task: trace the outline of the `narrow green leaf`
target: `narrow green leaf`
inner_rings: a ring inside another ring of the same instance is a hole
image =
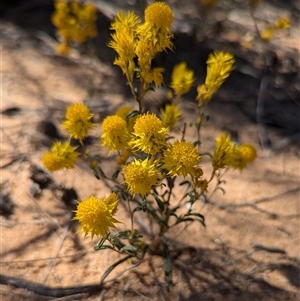
[[[175,213],[179,207],[180,206],[177,206],[172,209],[168,209],[166,213],[166,214],[168,220],[170,216],[175,216],[177,219],[178,217]]]
[[[98,174],[96,170],[93,170],[93,173],[96,179],[101,180],[101,178],[99,174]]]
[[[221,187],[216,187],[216,190],[221,190],[224,195],[225,195],[225,190]]]
[[[148,206],[147,211],[155,220],[159,225],[163,225],[167,227],[168,227],[167,222],[164,220],[160,219],[154,210],[151,210]]]
[[[147,211],[147,199],[143,199],[142,202],[142,211],[145,212]]]
[[[111,249],[114,250],[112,246],[108,245],[102,245],[101,247],[95,246],[94,249],[95,251],[107,249]]]
[[[130,245],[126,246],[125,246],[119,250],[121,251],[119,252],[125,252],[136,253],[138,250],[138,248],[134,246]]]
[[[141,206],[137,206],[133,211],[132,213],[139,211],[143,211],[143,207]]]
[[[101,167],[100,166],[99,164],[97,167],[97,171],[101,176],[105,176],[105,174]]]
[[[203,220],[198,220],[202,226],[206,227],[205,221]]]
[[[202,214],[198,213],[191,213],[184,215],[187,216],[194,216],[200,218],[195,220],[199,221],[204,227],[206,227],[205,220],[204,216]]]
[[[201,144],[202,143],[198,140],[193,143],[193,144],[195,147]]]
[[[126,118],[125,119],[128,124],[129,120],[129,119],[140,114],[139,111],[135,110],[131,112],[126,116]]]
[[[113,179],[115,180],[118,176],[121,171],[121,169],[117,169],[112,176]]]
[[[183,180],[180,184],[179,182],[179,186],[182,186],[188,184],[186,185],[190,186],[190,181],[186,181],[188,180],[184,181]]]
[[[164,204],[162,200],[160,199],[156,193],[153,193],[153,195],[161,212],[165,211],[164,210]]]
[[[193,221],[196,219],[191,218],[187,218],[179,217],[176,222],[176,224],[180,224],[180,223],[189,221]]]
[[[186,216],[196,216],[202,219],[203,220],[205,220],[204,216],[202,214],[198,213],[188,213],[190,214],[186,214]]]
[[[113,236],[113,240],[117,239],[118,238],[128,238],[130,235],[131,231],[129,230],[125,231],[121,231],[119,232]]]
[[[108,237],[110,233],[107,233],[106,236],[101,239],[97,246],[94,247],[95,250],[100,250],[102,246]]]

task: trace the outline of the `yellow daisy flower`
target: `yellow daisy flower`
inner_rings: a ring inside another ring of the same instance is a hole
[[[42,161],[45,168],[51,172],[57,171],[63,169],[71,169],[75,167],[75,164],[80,153],[74,151],[78,147],[72,147],[69,142],[62,143],[58,141],[54,143],[50,151],[45,153],[43,156]]]
[[[152,25],[154,27],[165,29],[166,28],[170,28],[174,18],[173,13],[170,7],[166,4],[162,2],[155,2],[147,7],[144,14],[145,16],[145,21]]]
[[[118,53],[118,57],[115,59],[114,64],[119,66],[123,72],[126,76],[129,83],[132,83],[136,67],[133,60],[136,55],[135,50],[135,46],[137,42],[136,30],[140,22],[139,18],[135,13],[129,12],[126,16],[123,12],[119,12],[114,20],[111,25],[111,29],[116,32],[111,35],[113,40],[109,42],[108,46],[114,49]]]
[[[145,11],[145,23],[138,27],[137,32],[140,41],[144,41],[150,45],[152,49],[151,53],[155,49],[156,52],[160,52],[168,48],[172,50],[173,44],[170,40],[174,37],[171,31],[171,24],[174,18],[173,13],[170,7],[166,4],[162,2],[155,2],[147,7]]]
[[[150,23],[146,22],[144,24],[138,27],[137,32],[138,37],[140,42],[141,41],[144,43],[148,43],[149,47],[149,52],[153,57],[153,53],[155,54],[162,51],[169,49],[173,50],[173,44],[171,40],[173,38],[173,34],[169,28],[161,29],[162,28],[153,27]],[[136,50],[136,52],[139,58],[142,57],[141,51]],[[145,55],[149,55],[147,54],[145,53]]]
[[[250,144],[243,144],[237,148],[240,153],[242,159],[241,166],[240,164],[239,168],[242,169],[246,167],[248,163],[250,163],[254,161],[257,155],[257,152],[255,148]]]
[[[184,141],[177,141],[174,143],[169,145],[167,149],[164,153],[163,161],[164,165],[163,164],[164,168],[168,170],[168,174],[172,176],[177,176],[181,175],[185,177],[189,174],[193,174],[195,168],[199,162],[201,158],[196,148],[193,143]]]
[[[244,144],[240,146],[236,146],[231,140],[230,142],[230,136],[223,133],[216,139],[216,144],[213,155],[212,159],[212,163],[214,170],[226,167],[230,167],[237,168],[241,170],[247,166],[247,164],[253,162],[256,157],[256,150],[252,145],[248,144]]]
[[[211,53],[207,61],[207,73],[205,81],[205,84],[198,86],[197,90],[198,94],[196,99],[203,103],[208,102],[220,87],[228,76],[229,76],[233,69],[233,65],[235,61],[233,55],[227,52],[221,51],[216,51],[218,52]]]
[[[216,146],[215,146],[213,155],[212,159],[212,163],[214,170],[221,169],[219,168],[223,168],[226,166],[232,166],[233,162],[238,160],[239,158],[239,153],[237,152],[235,144],[230,140],[230,136],[223,133],[221,133],[219,137],[216,138]]]
[[[136,120],[134,127],[134,133],[133,131],[134,138],[131,143],[133,147],[148,154],[155,154],[163,149],[166,144],[166,137],[168,129],[163,127],[162,122],[158,117],[154,114],[147,113],[139,116]]]
[[[54,6],[55,6],[55,10],[51,17],[52,22],[57,28],[57,33],[59,34],[62,43],[60,45],[57,49],[61,54],[65,55],[71,47],[71,42],[74,41],[80,44],[84,42],[88,37],[95,37],[97,33],[96,23],[97,11],[95,6],[91,4],[82,4],[76,1],[71,1],[71,2],[56,0]],[[70,47],[66,47],[67,44]]]
[[[88,198],[84,200],[79,201],[77,207],[76,214],[73,220],[78,220],[81,226],[80,231],[84,233],[85,237],[90,233],[92,240],[94,236],[100,236],[104,237],[108,232],[110,228],[116,228],[115,224],[120,222],[113,217],[117,211],[118,203],[118,198],[115,193],[111,193],[108,197],[106,197],[99,199],[92,195]]]
[[[145,161],[140,160],[136,160],[122,167],[125,182],[128,186],[130,192],[134,194],[141,194],[144,198],[149,192],[150,194],[151,187],[157,184],[159,175],[157,170],[154,164],[147,159],[143,160]]]
[[[162,123],[163,127],[169,128],[170,129],[174,127],[176,123],[180,118],[181,117],[181,113],[178,107],[179,106],[177,106],[173,104],[169,104],[171,105],[166,105],[165,108],[160,110]]]
[[[92,124],[91,120],[93,116],[93,115],[89,110],[87,106],[81,103],[75,103],[67,108],[66,114],[65,118],[67,119],[62,123],[62,125],[70,135],[72,137],[76,139],[80,140],[84,139],[87,135],[88,131],[93,128],[94,128],[94,124]]]
[[[170,87],[174,90],[176,94],[181,95],[182,95],[188,92],[191,88],[195,80],[194,76],[194,72],[192,70],[188,69],[185,62],[182,62],[174,67],[172,74],[171,83]]]
[[[273,36],[275,32],[275,30],[274,25],[273,27],[272,25],[268,27],[263,30],[261,34],[261,38],[266,41],[270,41]]]
[[[162,68],[157,67],[150,70],[145,70],[141,69],[140,76],[144,81],[146,84],[150,84],[154,82],[156,87],[160,87],[162,85],[163,81],[163,74],[164,69]]]
[[[277,29],[281,29],[281,30],[285,29],[290,28],[291,24],[290,20],[286,18],[282,17],[278,19],[277,19],[275,23],[275,28]]]
[[[112,48],[118,53],[119,57],[119,59],[121,59],[126,62],[132,60],[135,56],[134,48],[135,40],[134,35],[129,33],[127,29],[123,28],[124,29],[120,29],[110,36],[112,36],[112,41],[109,42],[108,46]]]
[[[110,152],[116,150],[121,150],[127,147],[130,139],[130,136],[127,129],[127,125],[125,120],[119,116],[115,115],[110,116],[106,117],[102,123],[102,130],[103,132],[101,136],[102,141],[102,145],[108,147],[110,151]]]
[[[143,70],[147,71],[151,69],[151,60],[154,58],[157,53],[156,49],[151,41],[151,36],[148,40],[144,38],[144,39],[140,37],[135,47],[135,52],[138,58],[138,63],[141,70],[142,72]]]
[[[121,30],[124,28],[133,33],[134,33],[137,28],[137,27],[141,21],[140,19],[134,12],[130,11],[129,11],[126,16],[123,11],[119,11],[116,16],[114,20],[111,25],[111,30],[115,30],[116,31]]]

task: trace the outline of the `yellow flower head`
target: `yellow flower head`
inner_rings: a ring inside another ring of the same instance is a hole
[[[154,165],[147,159],[143,160],[145,161],[140,160],[136,160],[124,166],[123,167],[123,171],[124,179],[128,187],[130,192],[134,194],[141,194],[144,198],[149,192],[150,194],[151,187],[157,184],[159,175],[157,170]]]
[[[204,103],[208,102],[230,74],[233,69],[234,59],[233,55],[227,52],[222,51],[218,51],[209,55],[207,62],[207,74],[204,85],[198,86],[197,92],[198,92],[197,98],[200,102]]]
[[[222,133],[216,140],[216,144],[213,155],[212,159],[212,163],[214,170],[226,167],[230,167],[237,168],[241,170],[247,166],[247,164],[252,162],[256,157],[256,150],[252,145],[248,144],[244,144],[238,147],[230,140],[230,136]]]
[[[126,16],[123,12],[119,12],[116,17],[114,21],[111,25],[110,29],[115,30],[115,33],[111,35],[113,40],[107,45],[114,49],[118,53],[119,57],[115,60],[114,64],[118,65],[122,68],[123,73],[127,75],[128,79],[132,77],[135,66],[132,60],[136,56],[135,52],[136,36],[136,30],[140,21],[139,17],[135,13],[129,12]]]
[[[80,44],[84,42],[87,37],[93,37],[97,35],[97,30],[95,20],[96,22],[97,12],[96,7],[91,4],[82,4],[76,1],[67,2],[59,0],[57,0],[54,5],[55,6],[55,10],[51,18],[53,24],[57,27],[57,31],[62,41],[62,43],[58,50],[60,53],[65,54],[69,49],[64,44],[70,45],[71,41],[74,41]]]
[[[140,76],[144,81],[145,83],[150,84],[154,82],[156,87],[160,87],[163,81],[163,74],[164,69],[162,68],[156,67],[158,68],[154,68],[151,70],[145,70],[141,69]]]
[[[212,163],[214,170],[216,170],[220,168],[224,168],[226,166],[232,166],[232,165],[239,157],[239,155],[237,151],[236,152],[236,147],[234,143],[230,140],[230,136],[228,134],[227,136],[223,133],[222,132],[218,138],[216,138],[216,143],[212,159]]]
[[[197,179],[195,185],[196,187],[201,189],[201,193],[206,193],[208,192],[207,188],[208,190],[208,181],[206,179],[200,180]]]
[[[134,109],[128,106],[123,106],[125,107],[120,107],[115,114],[115,115],[119,116],[126,121],[126,118],[129,114],[130,113],[134,111]],[[135,123],[137,116],[133,116],[128,120],[127,125],[128,131],[131,132],[133,131],[133,127]]]
[[[151,69],[151,61],[155,56],[157,52],[157,51],[151,40],[149,41],[146,39],[139,39],[135,47],[135,52],[138,58],[138,62],[141,70],[143,70],[147,71]]]
[[[208,86],[204,84],[197,86],[197,95],[196,99],[200,101],[202,103],[206,103],[210,101],[213,95],[213,94],[218,90],[213,87]]]
[[[255,148],[250,144],[242,144],[241,146],[237,147],[237,148],[240,153],[242,159],[241,166],[240,164],[239,168],[242,169],[248,165],[246,164],[253,162],[255,159],[257,155],[257,152]]]
[[[146,113],[148,114],[139,115],[134,126],[134,133],[133,131],[134,138],[132,142],[132,146],[137,149],[142,151],[148,154],[155,154],[163,149],[166,144],[166,137],[168,129],[163,127],[162,122],[155,114]]]
[[[193,143],[184,141],[177,141],[174,143],[169,145],[167,149],[164,153],[164,157],[163,160],[164,164],[164,168],[168,170],[171,176],[177,176],[181,175],[185,177],[189,174],[193,174],[195,166],[199,163],[201,157]]]
[[[173,20],[173,14],[171,8],[166,4],[162,2],[155,2],[147,7],[145,11],[145,23],[138,27],[137,34],[139,41],[147,45],[148,43],[149,52],[154,58],[153,52],[155,54],[164,50],[173,48],[173,43],[172,45],[171,39],[173,35],[171,31],[171,24]],[[140,60],[144,52],[140,52],[141,49],[136,52]]]
[[[170,87],[174,90],[176,94],[181,95],[182,95],[188,92],[191,88],[195,80],[194,76],[194,72],[192,70],[188,69],[185,62],[182,62],[174,67],[172,74],[171,84]]]
[[[62,143],[60,142],[55,142],[52,147],[50,151],[45,153],[43,156],[42,161],[45,168],[51,172],[53,172],[62,169],[71,169],[75,167],[74,165],[76,162],[79,155],[79,153],[75,151],[76,147],[72,147],[69,142]]]
[[[270,41],[273,36],[276,32],[280,30],[284,30],[290,27],[291,24],[289,19],[282,17],[280,18],[278,18],[274,24],[270,24],[269,26],[265,28],[261,34],[262,39],[266,41]]]
[[[76,214],[73,220],[78,220],[81,226],[80,231],[84,233],[85,237],[90,233],[92,240],[95,235],[104,237],[108,232],[110,228],[116,228],[114,224],[119,222],[113,217],[117,211],[118,203],[118,198],[115,193],[111,193],[108,197],[106,197],[99,199],[92,195],[88,198],[84,200],[79,201],[77,207]]]
[[[103,132],[101,136],[102,141],[102,145],[108,147],[110,151],[119,150],[121,150],[127,147],[130,139],[130,136],[127,129],[127,125],[125,120],[119,116],[115,115],[113,115],[105,118],[102,124],[102,130]]]
[[[67,108],[66,114],[65,118],[67,119],[62,123],[62,125],[70,135],[70,136],[75,138],[76,139],[80,140],[84,139],[87,135],[88,131],[94,127],[94,126],[91,121],[91,120],[93,116],[89,110],[87,106],[81,103],[75,103]]]
[[[210,85],[214,84],[221,85],[224,81],[230,74],[233,69],[233,65],[235,61],[233,55],[230,53],[222,51],[217,51],[211,54],[210,54],[208,59],[206,63],[207,63],[207,74],[205,82],[205,84]]]
[[[180,118],[181,117],[181,113],[177,105],[171,104],[170,105],[166,105],[165,108],[160,110],[162,123],[163,127],[169,128],[170,129],[174,127],[176,123]]]
[[[132,60],[135,56],[134,46],[135,44],[135,39],[133,34],[130,34],[126,28],[122,28],[124,29],[120,29],[110,36],[112,36],[112,41],[107,45],[112,48],[118,53],[119,57],[119,59],[121,59],[126,62]]]
[[[139,39],[139,43],[144,43],[143,48],[146,48],[145,45],[148,44],[148,50],[152,57],[152,58],[158,53],[167,49],[173,49],[173,44],[171,40],[173,38],[173,34],[169,28],[162,29],[162,28],[153,27],[150,23],[146,22],[144,24],[138,27],[137,34]],[[139,58],[139,59],[143,56],[141,49],[142,47],[139,47],[140,49],[136,49],[136,53]],[[150,55],[145,53],[147,57]]]
[[[261,38],[266,41],[270,41],[273,36],[275,32],[275,27],[271,25],[272,26],[269,26],[263,30],[261,34]]]
[[[123,11],[119,11],[116,16],[114,20],[111,25],[111,30],[116,30],[114,31],[122,30],[125,28],[130,32],[131,32],[133,35],[137,28],[137,27],[141,21],[140,18],[133,12],[131,11],[130,10],[126,16]]]
[[[118,57],[115,59],[114,64],[120,67],[127,78],[128,82],[132,83],[136,66],[133,60],[136,56],[135,49],[137,41],[137,36],[136,32],[139,24],[141,22],[138,16],[134,13],[130,12],[126,15],[122,12],[118,12],[117,16],[111,25],[111,29],[116,32],[111,35],[113,40],[109,42],[108,46],[114,49],[118,53]]]
[[[278,19],[277,19],[275,23],[275,25],[276,29],[283,30],[289,28],[290,28],[291,24],[290,20],[286,18],[282,17]]]
[[[166,28],[170,28],[174,18],[173,13],[170,7],[166,4],[162,2],[155,2],[147,7],[145,11],[145,21],[152,25],[153,27],[165,29]]]

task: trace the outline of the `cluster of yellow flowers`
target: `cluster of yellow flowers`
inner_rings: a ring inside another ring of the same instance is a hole
[[[119,156],[118,161],[121,166],[124,181],[132,195],[140,194],[144,199],[151,193],[152,189],[161,185],[165,178],[178,176],[189,177],[194,189],[200,188],[200,194],[206,192],[210,180],[203,176],[203,172],[199,164],[201,160],[201,155],[193,143],[182,140],[169,141],[168,128],[164,127],[161,119],[154,114],[146,113],[134,117],[135,121],[132,129],[130,122],[131,118],[126,123],[126,119],[116,115],[109,116],[103,119],[101,141],[103,146],[108,147],[110,152],[118,152]],[[117,201],[107,204],[105,200],[100,201],[93,196],[79,203],[76,217],[80,222],[85,233],[103,236],[116,221],[113,217]],[[221,134],[216,140],[216,144],[212,158],[213,172],[226,167],[242,169],[256,158],[256,149],[247,143],[237,147],[226,134]],[[72,147],[69,142],[62,143],[56,142],[49,152],[44,153],[43,165],[50,171],[74,168],[79,155],[76,151],[76,147]],[[88,112],[88,108],[82,104],[74,104],[67,109],[66,120],[62,123],[69,132],[71,137],[82,140],[93,126],[90,120],[92,114]],[[69,113],[73,111],[77,111],[77,116]]]
[[[242,170],[256,158],[256,151],[254,147],[248,144],[238,146],[233,143],[228,135],[222,134],[216,139],[216,143],[212,158],[212,175],[206,176],[199,164],[203,155],[197,148],[195,143],[173,138],[169,133],[180,118],[181,114],[177,104],[170,104],[160,111],[160,115],[142,111],[142,97],[152,82],[157,86],[163,84],[162,68],[151,68],[151,61],[158,52],[172,47],[170,27],[173,19],[172,9],[162,2],[157,2],[148,6],[145,12],[145,22],[140,25],[141,21],[134,13],[130,12],[126,16],[123,12],[118,13],[111,27],[115,32],[109,45],[116,50],[118,56],[114,63],[120,66],[133,90],[133,94],[138,102],[139,110],[126,106],[119,108],[114,115],[107,116],[101,123],[102,133],[100,137],[101,145],[107,148],[109,153],[118,153],[117,161],[122,179],[121,183],[133,197],[137,195],[144,200],[159,187],[163,186],[166,180],[180,176],[189,180],[196,199],[205,193],[216,172],[221,169],[228,167]],[[81,228],[84,233],[104,237],[117,221],[113,216],[117,212],[118,197],[114,192],[110,196],[100,199],[93,196],[79,202],[75,217],[81,224]],[[196,105],[198,109],[208,102],[229,75],[233,68],[234,59],[231,54],[224,52],[215,52],[209,56],[207,63],[207,76],[204,84],[198,87],[198,101]],[[93,115],[83,103],[76,103],[67,108],[65,120],[62,124],[72,138],[77,139],[82,144],[89,131],[96,126],[92,122]],[[49,152],[44,153],[43,164],[50,171],[74,168],[79,155],[75,147],[71,147],[70,140],[64,143],[56,142]],[[179,102],[181,96],[190,90],[195,80],[193,71],[183,62],[174,67],[170,86],[176,95],[175,102]],[[136,77],[141,81],[142,87],[139,96],[133,82]],[[87,160],[94,171],[97,167],[86,152],[83,157]]]
[[[266,41],[270,41],[276,32],[284,30],[290,28],[290,20],[286,18],[282,17],[278,19],[277,19],[274,24],[269,25],[261,34],[261,38]]]
[[[172,49],[173,45],[171,39],[173,35],[170,28],[173,20],[173,14],[171,8],[166,4],[162,2],[156,2],[146,8],[145,13],[145,20],[143,24],[141,20],[135,13],[129,12],[126,16],[123,12],[119,12],[110,28],[116,32],[112,36],[112,41],[107,45],[116,51],[118,56],[113,63],[120,67],[125,75],[132,90],[134,92],[133,80],[136,75],[140,78],[142,85],[141,94],[137,100],[141,99],[148,89],[149,84],[154,83],[158,87],[163,83],[163,68],[152,68],[151,63],[152,59],[160,52],[167,49]]]
[[[198,93],[197,98],[200,102],[205,103],[209,102],[214,94],[215,94],[225,80],[230,74],[233,69],[234,59],[233,55],[229,53],[220,51],[214,53],[210,55],[207,61],[207,75],[205,81],[203,85],[198,86],[197,91]]]
[[[95,24],[97,13],[95,6],[91,4],[82,4],[76,1],[72,1],[68,2],[63,0],[55,0],[55,10],[52,16],[52,22],[57,28],[57,32],[61,40],[57,47],[57,52],[62,55],[64,55],[68,53],[70,49],[72,41],[79,44],[83,43],[88,37],[94,37],[97,35],[96,22]]]
[[[252,145],[248,144],[243,144],[239,146],[236,145],[231,141],[229,136],[222,133],[216,140],[216,144],[213,155],[212,160],[212,165],[215,170],[226,167],[230,167],[237,168],[241,170],[247,166],[247,164],[253,162],[256,157],[256,150]]]

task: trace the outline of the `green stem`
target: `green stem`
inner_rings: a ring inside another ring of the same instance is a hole
[[[100,286],[104,284],[103,283],[106,278],[114,268],[118,266],[120,264],[124,262],[130,258],[136,256],[132,254],[130,254],[125,257],[117,261],[108,268],[103,274],[100,281]]]

